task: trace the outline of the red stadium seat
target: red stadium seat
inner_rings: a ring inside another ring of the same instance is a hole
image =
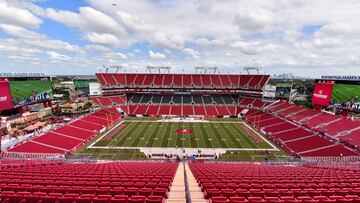
[[[210,198],[210,203],[229,203],[230,201],[225,197],[214,197]]]
[[[146,198],[146,203],[163,203],[164,201],[164,197],[161,196],[151,195]]]

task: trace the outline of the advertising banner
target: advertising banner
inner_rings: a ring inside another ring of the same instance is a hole
[[[328,106],[330,105],[330,102],[334,84],[333,82],[326,82],[322,83],[315,83],[314,87],[314,91],[312,97],[312,101],[313,105]]]
[[[9,84],[8,79],[0,78],[0,111],[10,109],[14,108],[13,107],[13,103],[11,95],[10,87]]]

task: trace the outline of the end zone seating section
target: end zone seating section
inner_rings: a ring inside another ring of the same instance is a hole
[[[270,114],[266,113],[257,110],[251,109],[243,118],[252,125],[260,129],[268,136],[284,147],[288,151],[294,154],[298,154],[304,156],[355,156],[360,155],[356,152],[351,150],[340,144],[336,144],[328,140],[323,137],[303,128],[295,125],[289,122],[285,118],[284,120]]]
[[[96,76],[101,85],[103,89],[110,88],[170,88],[182,88],[186,87],[191,88],[208,88],[215,89],[213,88],[222,89],[238,89],[261,90],[269,79],[269,75],[244,75],[210,74],[160,74],[122,73],[97,73]]]
[[[89,100],[96,104],[97,104],[103,107],[107,107],[120,105],[126,103],[126,97],[124,96],[108,96],[106,97],[90,97]]]
[[[152,116],[171,115],[203,115],[207,117],[224,116],[235,116],[240,113],[237,101],[238,100],[231,95],[153,95],[133,94],[127,95],[127,99],[131,103],[128,105],[122,105],[120,106],[127,114],[132,115],[139,114]],[[261,108],[269,104],[258,99],[241,97],[239,105],[244,106],[253,105],[251,106]],[[191,102],[195,103],[192,106]]]
[[[245,106],[249,106],[250,105],[254,107],[260,108],[264,108],[266,106],[270,104],[265,102],[264,102],[259,99],[255,98],[241,97],[239,97],[239,105]]]
[[[127,94],[127,100],[129,104],[162,104],[166,105],[170,104],[187,105],[211,105],[209,104],[218,105],[237,105],[237,99],[238,99],[236,95],[201,95],[193,94],[195,95],[185,94],[183,95],[179,94],[175,94],[171,95],[165,94],[164,95],[158,94],[150,95],[152,94]],[[255,100],[250,97],[248,103],[251,103]],[[261,102],[260,100],[256,99],[256,100]]]
[[[173,180],[178,164],[169,162],[112,162],[110,163],[86,164],[82,163],[66,164],[51,164],[33,165],[25,167],[7,167],[7,165],[1,165],[0,177],[1,181],[1,189],[0,193],[2,202],[13,202],[38,203],[40,199],[42,203],[53,203],[57,201],[67,203],[101,203],[116,202],[143,203],[163,203],[168,196],[168,192]]]
[[[228,106],[222,105],[224,106],[216,105],[212,106],[198,105],[156,105],[140,104],[138,105],[124,105],[120,106],[124,112],[130,115],[134,115],[138,114],[154,116],[169,115],[203,115],[207,117],[213,117],[221,115],[237,116],[236,106]]]
[[[63,154],[66,152],[71,152],[73,151],[85,143],[99,133],[99,131],[105,127],[112,126],[114,122],[118,121],[121,117],[120,113],[114,108],[110,108],[108,109],[103,109],[97,112],[93,113],[78,120],[70,123],[67,125],[46,133],[29,141],[20,144],[9,150],[10,153],[22,152],[31,153],[48,153]]]
[[[251,202],[360,202],[360,171],[349,170],[340,168],[313,167],[291,166],[275,166],[256,164],[203,163],[191,163],[189,166],[204,194],[206,199],[210,199],[210,203],[228,203]]]
[[[325,135],[333,138],[347,143],[358,148],[360,147],[360,122],[356,121],[346,118],[342,118],[341,116],[328,114],[310,109],[306,109],[305,107],[290,104],[286,101],[281,101],[273,105],[267,107],[266,110],[271,112],[277,115],[297,123],[313,130],[319,132],[323,133]]]

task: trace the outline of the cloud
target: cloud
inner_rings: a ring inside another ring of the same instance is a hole
[[[42,53],[42,50],[34,48],[28,48],[20,46],[18,46],[14,44],[1,42],[0,45],[0,52],[6,53],[10,53],[15,54],[15,53],[20,54],[32,55],[38,53]]]
[[[274,45],[273,44],[258,42],[251,42],[241,41],[237,41],[230,45],[235,48],[236,48],[242,52],[243,53],[249,55],[256,55],[261,53],[262,52],[267,51],[271,51],[275,49]]]
[[[240,10],[236,15],[234,19],[235,23],[238,25],[241,30],[250,31],[257,31],[264,28],[269,25],[273,23],[273,15],[270,11],[263,9],[243,9],[245,10]]]
[[[54,51],[48,51],[47,53],[50,59],[63,61],[67,61],[71,59],[72,58],[66,55],[60,54]]]
[[[40,34],[35,32],[24,28],[19,26],[13,25],[4,24],[0,24],[0,28],[3,32],[18,38],[31,39],[38,39],[43,38],[45,37]]]
[[[166,59],[167,58],[165,54],[162,54],[158,52],[154,52],[150,50],[148,53],[149,53],[149,57],[153,59]]]
[[[126,12],[122,11],[118,11],[117,14],[121,19],[122,23],[128,28],[133,31],[142,32],[147,32],[152,30],[154,28],[149,24],[148,24],[142,19],[138,17],[132,15]]]
[[[47,49],[63,50],[67,51],[76,52],[81,52],[81,49],[77,46],[61,40],[57,40],[48,38],[47,36],[28,29],[19,26],[3,24],[0,24],[0,28],[3,32],[16,38],[18,43],[22,43],[33,47],[37,47]]]
[[[79,7],[79,13],[63,10],[56,10],[52,8],[46,9],[46,16],[51,19],[56,21],[62,23],[67,26],[79,29],[83,32],[83,38],[88,40],[89,42],[105,46],[118,47],[125,47],[130,46],[131,42],[132,41],[125,37],[127,34],[125,29],[121,23],[117,21],[113,18],[106,14],[100,11],[90,7]]]
[[[46,9],[47,13],[47,17],[54,20],[64,24],[68,26],[78,28],[82,30],[87,31],[99,33],[112,33],[112,32],[125,34],[125,31],[121,25],[111,17],[93,8],[89,7],[79,7],[79,13],[75,13],[70,11],[61,10],[57,10],[50,8]]]
[[[176,34],[174,35],[167,35],[163,33],[156,33],[153,38],[150,39],[150,44],[158,47],[171,49],[176,48],[178,49],[183,47],[185,42],[184,38],[181,36]]]
[[[83,48],[88,51],[103,52],[110,52],[111,50],[111,49],[105,46],[100,45],[96,44],[91,44],[87,45]]]
[[[15,25],[24,27],[29,28],[35,28],[39,27],[42,22],[42,20],[41,19],[37,17],[29,11],[21,8],[14,7],[10,5],[5,1],[1,1],[3,2],[0,2],[0,23],[3,24]]]
[[[199,56],[199,52],[196,51],[190,48],[186,48],[182,50],[185,54],[189,55],[194,59],[199,59],[200,57]]]
[[[238,1],[195,0],[183,1],[172,1],[126,0],[118,1],[115,7],[112,0],[86,0],[86,6],[70,9],[50,7],[46,8],[37,1],[29,0],[0,0],[0,33],[0,67],[10,67],[6,70],[25,70],[38,67],[28,63],[24,66],[25,58],[30,59],[34,56],[34,62],[39,63],[38,57],[44,69],[49,60],[47,52],[55,52],[61,55],[71,56],[71,60],[64,61],[52,59],[53,63],[49,71],[67,72],[72,73],[95,72],[97,67],[107,63],[115,63],[130,64],[129,69],[135,64],[146,66],[151,63],[158,65],[165,62],[174,66],[174,71],[192,71],[192,67],[199,65],[219,66],[222,72],[239,72],[238,68],[248,64],[258,64],[264,67],[264,73],[272,73],[290,72],[301,75],[319,76],[325,72],[329,74],[360,74],[360,25],[357,21],[360,17],[360,2],[355,0],[344,1],[330,0],[306,1],[297,0],[291,1],[266,0]],[[46,29],[49,21],[55,21],[66,26],[60,26],[56,23],[54,29],[63,35],[57,38]],[[315,30],[307,31],[303,29],[318,26]],[[76,66],[80,69],[67,68]],[[19,60],[15,60],[17,55]]]
[[[98,44],[109,46],[115,46],[119,43],[120,43],[119,39],[115,36],[111,34],[105,34],[89,33],[90,34],[86,34],[85,38],[89,41],[93,43]]]
[[[118,52],[116,53],[108,53],[104,54],[104,57],[107,59],[111,59],[115,60],[122,59],[128,59],[128,58],[125,54]]]
[[[204,38],[197,38],[195,42],[196,45],[203,46],[221,46],[226,44],[226,42],[224,40],[220,39],[208,40],[210,39]]]
[[[73,52],[82,52],[81,48],[79,46],[70,44],[70,43],[59,40],[45,39],[30,40],[28,39],[21,39],[22,42],[35,47],[38,47],[46,49],[61,50]]]

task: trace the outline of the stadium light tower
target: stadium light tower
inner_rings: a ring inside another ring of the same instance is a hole
[[[260,74],[260,70],[259,72],[260,68],[260,66],[246,66],[242,68],[249,74],[250,74],[250,71],[253,70],[257,71],[258,74]]]
[[[125,68],[121,65],[103,65],[101,66],[105,69],[105,73],[108,73],[109,69],[116,69],[115,72],[116,73],[118,73],[119,70],[123,68]]]
[[[147,66],[146,69],[150,72],[148,73],[152,73],[152,70],[158,71],[159,74],[162,73],[162,69],[163,70],[168,73],[170,73],[170,71],[171,67],[169,66]]]
[[[199,70],[200,74],[203,70],[205,74],[209,71],[213,71],[214,75],[218,70],[218,67],[214,66],[214,67],[196,66],[198,67],[195,67],[195,71],[197,74]]]

